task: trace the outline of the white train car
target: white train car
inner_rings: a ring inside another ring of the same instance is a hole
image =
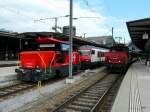
[[[105,52],[109,51],[108,50],[103,48],[101,48],[90,46],[83,46],[79,48],[78,51],[80,52],[80,56],[81,66],[83,68],[88,68],[88,67],[92,68],[103,64],[104,61],[105,63]]]

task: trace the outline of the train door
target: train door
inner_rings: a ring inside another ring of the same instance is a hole
[[[69,46],[68,44],[60,43],[60,47],[59,51],[56,51],[56,67],[57,65],[56,70],[56,75],[60,77],[61,76],[68,75],[69,73],[69,69],[68,71],[69,65],[67,64],[69,64],[68,60],[69,58],[68,54]]]
[[[95,63],[100,61],[99,57],[98,56],[98,51],[96,49],[92,49],[91,52],[91,62]]]

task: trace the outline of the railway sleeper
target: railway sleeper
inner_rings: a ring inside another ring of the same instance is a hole
[[[83,102],[89,102],[94,103],[98,101],[94,99],[92,99],[80,98],[78,98],[77,101],[83,101],[81,102],[85,101]]]
[[[90,107],[82,106],[80,106],[71,104],[66,107],[73,110],[75,110],[88,111],[92,110],[91,109]]]
[[[100,84],[93,87],[100,88],[111,85],[112,81],[111,83],[104,84]]]
[[[1,95],[7,94],[9,92],[5,91],[1,91],[0,94]]]
[[[18,87],[24,88],[29,87],[34,85],[29,85],[25,84],[27,85],[19,85]]]
[[[88,91],[85,93],[90,94],[96,95],[101,93],[97,91]]]
[[[83,111],[69,109],[67,108],[65,108],[59,111],[60,112],[81,112]]]
[[[83,106],[87,106],[91,107],[96,103],[87,102],[75,101],[73,102],[72,103],[72,104],[80,106],[80,105]]]
[[[93,99],[97,100],[98,98],[98,97],[86,96],[88,95],[84,96],[86,95],[82,95],[81,98],[92,99]]]
[[[111,85],[113,83],[111,82],[111,83],[104,84],[100,84],[96,87],[107,87]]]
[[[89,89],[93,89],[98,90],[96,89],[101,90],[102,90],[106,88],[107,87],[101,87],[103,86],[99,87],[93,87]]]
[[[107,89],[97,89],[91,88],[93,89],[89,89],[88,91],[95,92],[103,92]]]
[[[15,90],[14,89],[10,89],[5,91],[6,93],[6,94],[11,92],[15,92]]]
[[[84,94],[83,96],[84,98],[97,99],[101,96],[99,95],[94,95],[96,96]]]
[[[90,92],[92,93],[87,92],[85,93],[84,94],[84,95],[93,96],[99,96],[100,93],[94,93]]]
[[[15,90],[22,90],[23,88],[18,87],[16,88],[12,88]]]
[[[104,106],[102,109],[106,110],[110,109],[111,105],[106,105],[108,106]]]

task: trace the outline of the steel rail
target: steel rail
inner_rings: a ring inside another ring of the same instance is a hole
[[[10,96],[14,96],[19,93],[25,91],[29,90],[33,88],[34,89],[36,87],[37,83],[27,82],[18,82],[20,83],[10,85],[5,87],[0,88],[0,102],[4,100],[5,99],[9,98]],[[66,78],[66,76],[64,77],[51,79],[43,82],[43,86],[47,86],[45,85],[51,84],[57,82]],[[74,75],[77,75],[83,72],[83,71],[80,70],[80,71],[74,73]]]
[[[103,104],[105,99],[110,96],[109,95],[109,94],[112,90],[112,88],[113,90],[116,85],[121,85],[119,84],[118,84],[122,78],[123,77],[117,77],[116,79],[110,87],[110,88],[107,89],[103,95],[99,100],[95,106],[94,106],[90,112],[98,112],[98,111],[103,109],[100,109],[104,107],[104,105]],[[122,74],[121,76],[123,76]],[[103,112],[103,111],[102,110],[102,112]]]
[[[105,76],[101,79],[95,83],[83,90],[74,95],[64,102],[60,104],[60,105],[49,111],[50,112],[67,112],[72,111],[76,112],[81,111],[94,112],[100,102],[107,93],[112,86],[116,81],[117,80],[117,76],[113,75],[107,75]],[[95,103],[91,103],[92,101]],[[115,79],[112,78],[115,77]],[[80,100],[83,99],[83,101]],[[90,100],[89,101],[89,102],[86,101]],[[90,101],[91,99],[91,102]]]

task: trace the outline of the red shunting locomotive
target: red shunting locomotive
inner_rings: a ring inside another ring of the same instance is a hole
[[[68,49],[69,51],[69,45],[67,41],[62,41],[51,37],[39,38],[36,40],[39,45],[37,46],[39,46],[37,51],[31,51],[21,52],[20,55],[20,68],[16,69],[17,75],[19,80],[26,81],[31,81],[35,82],[38,81],[47,80],[54,77],[59,77],[70,74],[69,73],[69,54]],[[73,63],[72,61],[73,67],[73,72],[77,72],[80,68],[80,55],[78,52],[74,51],[73,52]]]
[[[126,69],[130,61],[130,59],[128,47],[122,44],[115,44],[117,45],[113,45],[110,49],[110,51],[105,54],[106,60],[106,62],[105,63],[108,68],[121,68],[122,70],[122,68]]]

